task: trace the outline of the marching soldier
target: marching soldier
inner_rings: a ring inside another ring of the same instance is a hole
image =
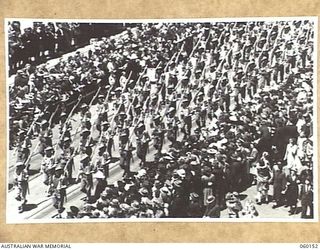
[[[106,106],[104,102],[105,96],[101,94],[98,96],[97,107],[97,113],[100,113],[104,111],[108,106],[107,104]]]
[[[139,119],[137,118],[141,115],[142,111],[142,107],[140,103],[137,103],[134,107],[135,119]]]
[[[130,132],[128,127],[126,123],[124,123],[124,125],[120,132],[119,137],[119,148],[122,149],[123,149],[128,142],[129,138],[129,134]]]
[[[112,149],[114,146],[114,141],[113,137],[115,134],[116,133],[107,127],[109,127],[109,123],[104,123],[103,126],[103,131],[101,136],[101,141],[105,146],[106,144],[106,149],[110,157],[112,158]]]
[[[96,157],[94,164],[94,172],[99,171],[97,170],[101,170],[101,164],[103,157],[104,152],[106,151],[106,148],[104,144],[101,144],[97,146],[98,150],[98,155]]]
[[[63,137],[67,137],[71,138],[71,134],[70,131],[72,131],[72,127],[71,122],[67,121],[66,113],[64,112],[62,112],[60,116],[59,127],[59,132],[62,140],[65,138]]]
[[[81,130],[88,129],[86,130],[91,130],[91,126],[92,126],[90,118],[88,116],[84,116],[82,120],[81,121]]]
[[[50,146],[52,146],[52,131],[49,127],[48,121],[44,120],[41,122],[41,126],[39,136],[40,143],[39,148],[40,148],[39,151],[42,156],[46,155],[45,154],[45,149]]]
[[[159,100],[159,96],[155,94],[151,96],[150,107],[149,109],[151,114],[152,116],[153,114],[157,108],[158,100]]]
[[[55,167],[55,161],[53,152],[53,148],[50,146],[45,149],[45,155],[42,160],[41,164],[41,168],[40,171],[43,175],[43,182],[47,187],[50,184],[52,175],[52,169],[56,168]]]
[[[22,162],[26,163],[26,162],[30,155],[30,149],[32,146],[31,141],[29,137],[30,136],[26,136],[24,140],[20,143],[18,144],[17,149],[18,152],[17,157],[17,162],[21,161]],[[28,166],[26,166],[27,168],[28,170]]]
[[[66,178],[69,184],[73,183],[72,172],[73,174],[74,166],[73,156],[74,152],[74,147],[71,146],[71,140],[69,137],[65,137],[63,142],[62,149],[62,160],[63,158],[66,162],[66,164],[64,167],[64,171],[66,175]]]
[[[119,129],[123,127],[126,119],[127,117],[127,115],[124,110],[121,110],[119,114],[119,116],[117,116],[117,120],[116,122]]]
[[[142,96],[143,98],[141,102],[145,102],[148,96],[150,96],[151,87],[150,84],[149,78],[146,76],[141,79],[145,79],[145,81],[142,81],[142,85],[143,87],[142,92]]]
[[[84,154],[81,158],[80,162],[80,166],[79,173],[77,180],[80,180],[81,182],[81,192],[85,193],[86,195],[85,201],[89,201],[91,197],[91,193],[93,185],[93,180],[92,175],[94,171],[92,164],[90,162],[90,157],[86,154]]]
[[[106,146],[103,144],[101,144],[98,148],[99,151],[98,154],[97,158],[95,162],[94,168],[94,172],[100,171],[104,174],[105,178],[108,178],[109,176],[109,164],[111,161],[110,155],[106,151]]]
[[[28,182],[29,176],[27,171],[23,162],[17,162],[16,166],[16,169],[14,173],[14,183],[17,194],[15,198],[16,198],[16,200],[20,202],[20,206],[18,207],[19,213],[22,213],[24,211],[25,205],[27,201],[26,198],[28,190]]]
[[[65,125],[66,119],[67,121],[67,116],[66,112],[61,112],[60,116],[59,125],[59,131],[61,135],[62,133]]]
[[[83,129],[80,135],[80,142],[79,146],[80,150],[80,153],[84,154],[85,153],[89,155],[90,156],[92,152],[91,146],[93,145],[93,140],[90,136],[90,130],[86,129]]]
[[[25,139],[26,135],[24,130],[20,129],[18,133],[17,142],[17,144],[18,146],[22,144]]]
[[[98,117],[96,121],[96,127],[99,132],[99,135],[101,135],[101,133],[103,130],[103,126],[109,125],[108,120],[108,110],[104,109],[102,111],[98,113]]]
[[[181,80],[181,85],[182,89],[186,90],[188,86],[189,82],[189,77],[185,76],[183,76],[183,78]]]
[[[66,193],[67,183],[68,183],[67,179],[64,175],[64,170],[62,166],[60,165],[55,168],[55,170],[54,174],[52,178],[52,181],[50,185],[52,196],[53,206],[58,210],[58,214],[64,207],[63,207],[65,200],[66,202]]]
[[[144,131],[145,131],[146,128],[144,123],[141,119],[138,124],[134,131],[135,135],[137,138],[137,139],[141,139],[142,136]]]
[[[84,120],[85,118],[90,120],[91,118],[91,114],[89,108],[89,106],[85,103],[83,103],[80,108],[80,114],[81,120]]]
[[[109,177],[109,172],[111,160],[111,157],[108,152],[104,152],[102,156],[101,165],[101,169],[102,169],[106,179]]]

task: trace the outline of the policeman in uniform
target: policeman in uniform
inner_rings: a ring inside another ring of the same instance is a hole
[[[15,198],[16,198],[16,200],[20,202],[20,206],[18,207],[19,213],[22,213],[24,210],[25,205],[27,201],[26,199],[28,188],[28,182],[29,176],[27,171],[23,162],[17,162],[15,167],[16,167],[14,174],[14,184],[17,194]]]
[[[130,175],[130,164],[132,157],[132,149],[131,145],[127,144],[125,148],[120,152],[120,167],[124,170],[123,177],[127,175]]]
[[[149,145],[150,140],[151,140],[149,135],[147,131],[144,131],[140,137],[137,137],[137,155],[140,160],[141,160],[140,165],[140,166],[144,166],[144,165],[146,161],[146,156],[148,151]]]
[[[203,127],[205,127],[206,120],[206,116],[207,112],[205,111],[207,111],[205,105],[204,107],[204,103],[198,102],[198,103],[195,109],[196,120],[196,124],[197,124],[199,130]]]
[[[192,123],[192,113],[190,107],[185,107],[181,112],[181,118],[183,122],[182,124],[182,128],[181,130],[184,134],[184,140],[188,137],[189,137],[191,133]]]
[[[172,107],[171,107],[168,112],[167,115],[167,137],[169,141],[173,144],[176,142],[177,138],[178,128],[178,124],[177,119],[175,116],[175,109]]]

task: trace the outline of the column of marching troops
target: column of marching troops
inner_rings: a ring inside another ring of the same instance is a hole
[[[80,94],[69,114],[63,101],[58,105],[49,119],[43,119],[40,124],[33,122],[27,132],[20,129],[18,139],[18,158],[15,175],[16,185],[18,192],[16,199],[20,201],[19,211],[23,213],[28,189],[28,171],[33,153],[38,150],[43,157],[41,164],[41,171],[44,183],[47,187],[46,195],[51,196],[55,207],[61,214],[66,198],[66,188],[76,182],[81,182],[81,191],[86,194],[85,200],[89,205],[107,197],[109,168],[115,148],[114,139],[118,135],[119,164],[123,171],[124,181],[134,182],[135,178],[130,170],[135,148],[141,170],[150,168],[146,160],[152,139],[155,152],[155,162],[166,162],[168,168],[177,163],[179,167],[173,173],[170,192],[182,202],[170,203],[170,207],[177,207],[176,211],[171,210],[166,216],[185,217],[182,206],[185,192],[193,203],[192,216],[200,216],[216,217],[220,208],[227,204],[230,216],[239,216],[238,186],[237,179],[228,180],[229,186],[220,189],[218,184],[221,176],[228,175],[228,162],[232,165],[240,158],[250,165],[272,150],[262,142],[265,134],[272,134],[264,130],[260,135],[235,138],[235,149],[230,151],[226,145],[232,141],[225,126],[231,126],[230,131],[236,131],[238,126],[243,126],[247,121],[241,116],[243,107],[257,104],[254,99],[270,100],[270,95],[262,91],[266,87],[275,87],[276,94],[282,91],[280,87],[289,85],[301,76],[294,71],[298,68],[312,68],[312,44],[308,41],[312,39],[311,24],[307,22],[239,23],[191,24],[182,25],[174,24],[160,26],[152,25],[143,25],[129,35],[129,44],[115,44],[112,50],[97,48],[87,56],[94,61],[105,62],[108,74],[107,81],[101,83],[88,104],[82,101],[84,93]],[[58,144],[52,142],[52,119],[60,110]],[[255,159],[243,157],[246,143],[259,149]],[[186,187],[186,175],[193,179],[202,171],[201,188],[193,181],[192,187]],[[78,108],[80,112],[80,127],[73,128],[71,124],[72,117]],[[30,134],[38,134],[39,142],[31,153]],[[74,158],[80,154],[79,176],[74,176],[75,169]],[[91,107],[97,98],[97,118],[92,122]],[[163,154],[163,149],[166,139],[171,143],[168,153]],[[142,186],[139,192],[143,198],[148,196],[148,189]],[[71,133],[74,129],[80,133],[80,143],[75,143],[75,135]],[[268,159],[275,166],[281,165],[280,159]],[[205,212],[195,211],[203,209],[199,201],[199,196],[204,200]],[[120,61],[107,56],[108,53],[119,56]],[[111,200],[112,206],[117,206],[118,202],[115,196]],[[185,31],[175,36],[175,28]],[[263,119],[263,113],[251,113]],[[212,169],[221,167],[221,171],[217,171],[212,174]],[[247,182],[248,176],[242,176],[243,183]],[[264,165],[259,161],[258,167],[264,170]],[[73,60],[86,56],[77,54]],[[250,128],[255,130],[251,117]],[[98,136],[93,136],[93,131],[99,131]],[[307,116],[311,116],[310,110],[306,110]],[[181,132],[184,138],[178,141]],[[139,43],[132,47],[132,41]],[[261,125],[260,129],[265,125],[260,119]],[[294,48],[294,42],[300,44]],[[213,191],[213,184],[218,191]],[[109,58],[104,61],[104,56]],[[277,154],[271,156],[276,158]]]

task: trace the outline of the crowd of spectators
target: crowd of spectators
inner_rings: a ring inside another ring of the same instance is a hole
[[[104,35],[102,30],[97,27],[98,24],[58,22],[33,22],[33,27],[21,27],[20,21],[10,21],[8,24],[8,50],[10,75],[16,73],[17,70],[22,68],[27,64],[37,65],[50,59],[58,57],[65,53],[72,51],[77,48],[90,43],[88,37],[99,38]],[[110,29],[110,33],[118,32],[121,30],[114,30]]]

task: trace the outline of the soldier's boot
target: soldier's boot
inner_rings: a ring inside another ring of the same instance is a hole
[[[24,210],[23,206],[19,206],[18,208],[18,212],[21,213],[25,212],[24,211]]]
[[[24,200],[18,208],[18,212],[21,213],[25,211],[25,205],[27,201],[28,200]]]
[[[21,197],[22,196],[18,195],[14,198],[18,201],[21,201]]]

